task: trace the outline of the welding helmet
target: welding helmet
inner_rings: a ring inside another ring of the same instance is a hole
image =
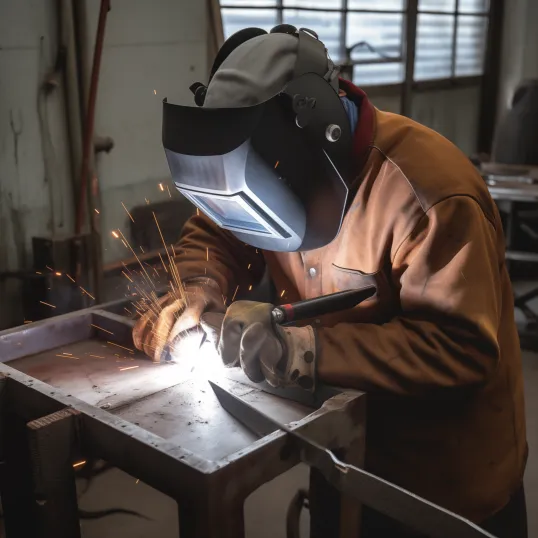
[[[236,33],[225,42],[215,60],[207,87],[199,82],[191,86],[197,106],[180,106],[163,101],[163,143],[172,178],[180,192],[221,227],[230,231],[240,240],[255,247],[275,251],[300,251],[320,248],[333,240],[339,231],[346,207],[350,183],[352,134],[349,119],[339,97],[337,72],[323,44],[312,31],[281,24],[269,33],[252,27]]]

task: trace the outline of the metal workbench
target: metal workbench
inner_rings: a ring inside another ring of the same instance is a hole
[[[532,204],[538,204],[538,169],[532,169],[532,173],[525,175],[517,175],[518,167],[507,167],[507,173],[484,173],[483,176],[487,184],[492,198],[498,202],[506,205],[507,220],[505,228],[507,266],[510,271],[510,261],[538,264],[538,252],[514,250],[514,242],[516,238],[517,226],[514,204],[522,202]],[[527,348],[534,349],[538,348],[538,315],[528,306],[529,302],[538,296],[538,286],[533,286],[524,293],[515,296],[514,300],[516,308],[520,309],[525,318],[525,323],[518,326],[522,346]]]
[[[243,505],[250,492],[299,463],[299,455],[289,448],[285,434],[279,430],[259,440],[221,408],[204,375],[175,364],[154,364],[133,349],[130,321],[109,311],[93,308],[0,332],[0,490],[8,538],[70,538],[80,536],[73,464],[82,459],[101,458],[177,500],[181,537],[240,537],[244,535]],[[229,370],[223,382],[233,392],[277,419],[307,433],[310,438],[338,451],[349,462],[361,466],[364,453],[365,396],[361,393],[346,391],[331,397],[317,409],[291,400],[278,397],[248,383],[241,372]],[[342,499],[336,512],[323,515],[334,519],[335,536],[356,536],[359,523],[359,508],[356,502]],[[115,304],[108,310],[119,310]]]

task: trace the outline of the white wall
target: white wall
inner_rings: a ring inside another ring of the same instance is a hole
[[[40,87],[47,73],[51,71],[56,59],[57,22],[54,0],[0,0],[0,271],[20,269],[30,262],[31,237],[35,235],[48,236],[70,233],[73,221],[73,202],[70,184],[70,164],[67,149],[63,94],[61,84],[46,97]]]
[[[46,96],[40,89],[47,74],[51,72],[56,60],[57,22],[54,0],[0,0],[0,272],[31,268],[31,240],[33,236],[49,237],[71,234],[73,223],[73,205],[63,91],[61,83]],[[20,297],[21,284],[19,280],[9,279],[0,283],[0,328],[22,319],[22,309]]]
[[[192,102],[192,95],[188,89],[189,85],[196,80],[206,81],[207,60],[206,3],[200,0],[114,0],[108,16],[95,120],[96,135],[113,137],[115,146],[109,154],[99,154],[97,168],[101,188],[102,204],[101,218],[105,263],[125,257],[125,248],[109,234],[112,229],[126,227],[128,218],[121,205],[121,201],[129,208],[144,204],[146,197],[152,202],[168,198],[168,191],[161,192],[158,186],[159,182],[171,184],[161,140],[162,99],[167,96],[173,103]],[[93,0],[87,3],[88,21],[92,22],[88,38],[93,44],[100,2]],[[177,196],[174,188],[170,190]]]

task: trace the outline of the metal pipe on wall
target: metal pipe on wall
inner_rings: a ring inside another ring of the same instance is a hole
[[[110,0],[101,0],[95,45],[87,108],[85,117],[84,128],[82,163],[80,178],[80,191],[77,209],[75,233],[80,234],[83,228],[86,205],[86,196],[88,185],[88,177],[90,170],[90,162],[93,145],[93,141],[96,101],[100,69],[107,15],[110,8]]]
[[[75,36],[74,16],[72,0],[60,0],[61,45],[65,52],[64,84],[66,97],[65,101],[69,142],[70,159],[74,207],[79,197],[79,184],[77,180],[82,162],[82,118],[81,101],[77,61],[77,54]]]
[[[77,208],[75,233],[80,234],[84,226],[86,208],[88,210],[92,239],[91,247],[92,251],[91,261],[92,267],[92,287],[97,303],[102,299],[103,282],[102,261],[102,252],[99,215],[88,208],[100,209],[100,190],[97,176],[95,172],[94,151],[94,132],[95,110],[107,15],[110,8],[110,0],[101,0],[98,23],[93,56],[93,63],[89,83],[87,83],[87,44],[86,11],[83,3],[75,4],[75,22],[78,36],[79,60],[83,102],[86,102],[84,128],[82,163],[80,171],[80,186]],[[91,182],[88,190],[88,181],[91,173]]]

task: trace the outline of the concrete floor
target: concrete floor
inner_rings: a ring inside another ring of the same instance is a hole
[[[158,536],[162,538],[176,538],[178,534],[177,512],[175,502],[132,477],[118,470],[113,470],[95,480],[89,489],[80,499],[80,508],[88,510],[98,510],[113,507],[122,507],[137,511],[151,519],[142,519],[125,515],[114,515],[102,519],[82,521],[83,538],[112,538],[118,536],[128,536],[132,538],[141,538],[149,536]],[[249,497],[246,504],[246,521],[247,537],[266,538],[285,538],[285,513],[290,500],[298,488],[306,486],[308,473],[304,466],[299,466],[279,478],[265,485]],[[530,450],[525,482],[527,499],[529,530],[529,538],[538,536],[538,353],[523,352],[523,358],[526,392],[528,439]],[[303,519],[302,536],[308,536],[308,519],[305,515]]]

